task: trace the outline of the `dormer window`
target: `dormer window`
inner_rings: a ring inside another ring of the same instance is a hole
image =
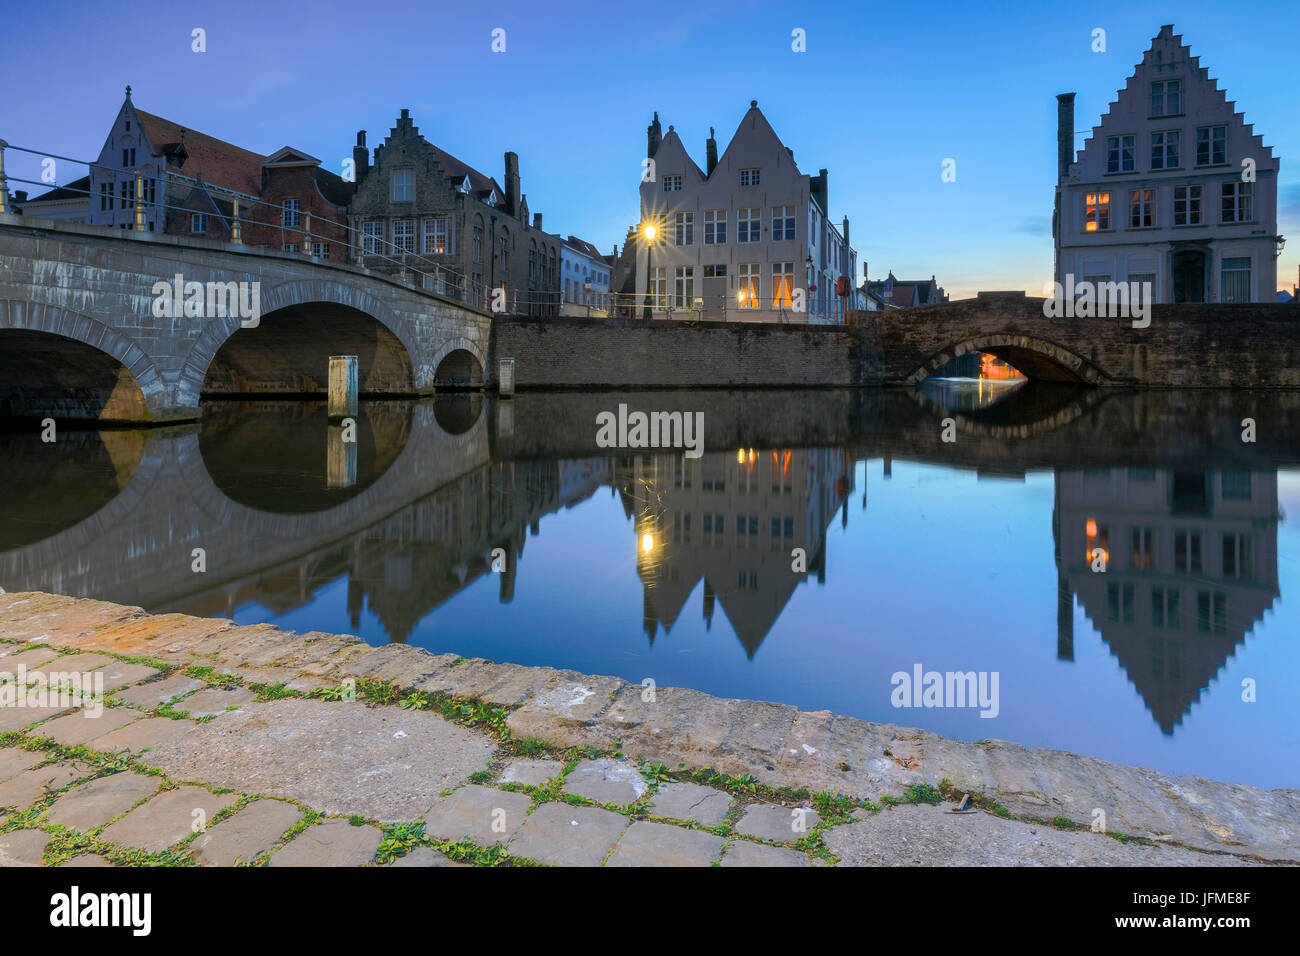
[[[1151,116],[1155,117],[1177,115],[1182,113],[1181,93],[1181,80],[1165,80],[1151,83]]]
[[[486,198],[485,203],[490,206],[495,206],[499,203],[499,198],[495,190],[492,190]]]
[[[391,202],[414,202],[414,170],[410,168],[392,170],[391,178]]]

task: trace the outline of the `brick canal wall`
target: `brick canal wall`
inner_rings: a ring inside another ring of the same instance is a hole
[[[1148,328],[1134,328],[1131,319],[1049,318],[1043,314],[1043,299],[998,293],[930,307],[858,315],[858,327],[568,318],[556,320],[498,319],[493,323],[491,379],[495,385],[498,360],[513,357],[518,389],[849,387],[914,384],[957,356],[978,350],[998,355],[1037,380],[1111,386],[1300,388],[1300,308],[1289,304],[1153,306]]]
[[[880,355],[867,332],[849,327],[705,322],[695,323],[609,319],[564,318],[544,321],[511,318],[493,322],[491,379],[495,385],[499,359],[513,358],[518,389],[742,387],[841,387],[880,383]]]

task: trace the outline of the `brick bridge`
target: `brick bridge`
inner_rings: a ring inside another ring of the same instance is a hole
[[[481,386],[488,358],[491,323],[486,311],[351,266],[224,243],[0,215],[0,415],[50,414],[62,417],[147,421],[183,420],[197,418],[200,395],[323,392],[330,354],[358,354],[362,393],[415,394],[432,392],[438,384]],[[155,318],[153,286],[180,273],[186,282],[259,282],[261,322],[256,328],[240,328],[240,318]]]

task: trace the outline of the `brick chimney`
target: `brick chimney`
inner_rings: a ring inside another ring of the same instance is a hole
[[[362,130],[357,133],[356,144],[353,149],[353,155],[355,182],[359,185],[365,177],[369,169],[369,152],[366,145],[366,131]]]
[[[505,189],[506,211],[512,216],[519,219],[520,213],[521,186],[520,181],[518,155],[512,151],[508,151],[504,154],[505,166]]]
[[[1074,162],[1074,101],[1076,94],[1071,92],[1057,95],[1058,105],[1058,126],[1057,135],[1058,157],[1058,183],[1064,182],[1069,166]]]
[[[846,247],[850,245],[850,226],[848,217],[846,215],[843,219],[843,230],[842,234]]]
[[[542,232],[543,226],[542,227],[543,220],[542,213],[535,213],[533,217],[533,228]]]
[[[829,211],[828,202],[828,169],[822,168],[817,176],[811,178],[811,193],[813,198],[817,199],[823,213],[828,215]]]
[[[714,137],[714,128],[710,126],[710,135],[706,142],[706,176],[711,176],[718,162],[717,147],[716,139]]]
[[[657,152],[662,139],[662,131],[658,115],[656,110],[652,123],[647,128],[647,158],[653,158]]]

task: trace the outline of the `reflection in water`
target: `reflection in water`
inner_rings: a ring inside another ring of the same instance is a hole
[[[481,399],[363,403],[354,443],[328,424],[322,403],[213,403],[199,427],[163,432],[67,433],[52,447],[33,434],[0,435],[7,491],[0,512],[0,587],[88,596],[146,607],[418,644],[432,650],[689,686],[721,696],[771,699],[975,739],[997,737],[1225,779],[1295,786],[1295,762],[1281,755],[1295,731],[1285,713],[1238,705],[1234,683],[1216,684],[1237,661],[1294,683],[1300,670],[1291,641],[1300,621],[1280,597],[1297,575],[1295,538],[1286,539],[1279,466],[1292,469],[1300,403],[1151,393],[1122,398],[1028,385],[1013,386],[1003,402],[957,401],[958,442],[940,441],[935,393],[743,395],[708,410],[711,444],[704,457],[599,451],[587,409],[611,407],[608,396],[532,396],[494,405]],[[888,673],[913,663],[1002,671],[1005,702],[996,727],[937,711],[889,709]],[[1286,414],[1259,431],[1275,445],[1242,446],[1236,421]],[[190,548],[207,548],[208,574],[190,572]],[[788,440],[811,422],[820,428],[814,448]],[[1018,475],[1015,485],[974,479],[991,473]],[[871,510],[866,495],[868,473],[878,475]],[[1094,570],[1090,555],[1101,550],[1106,570]]]
[[[1058,472],[1053,524],[1063,600],[1058,654],[1064,659],[1074,658],[1069,593],[1076,597],[1126,671],[1164,733],[1170,734],[1249,632],[1278,599],[1277,534],[1279,515],[1276,472],[1185,472],[1128,468]]]

